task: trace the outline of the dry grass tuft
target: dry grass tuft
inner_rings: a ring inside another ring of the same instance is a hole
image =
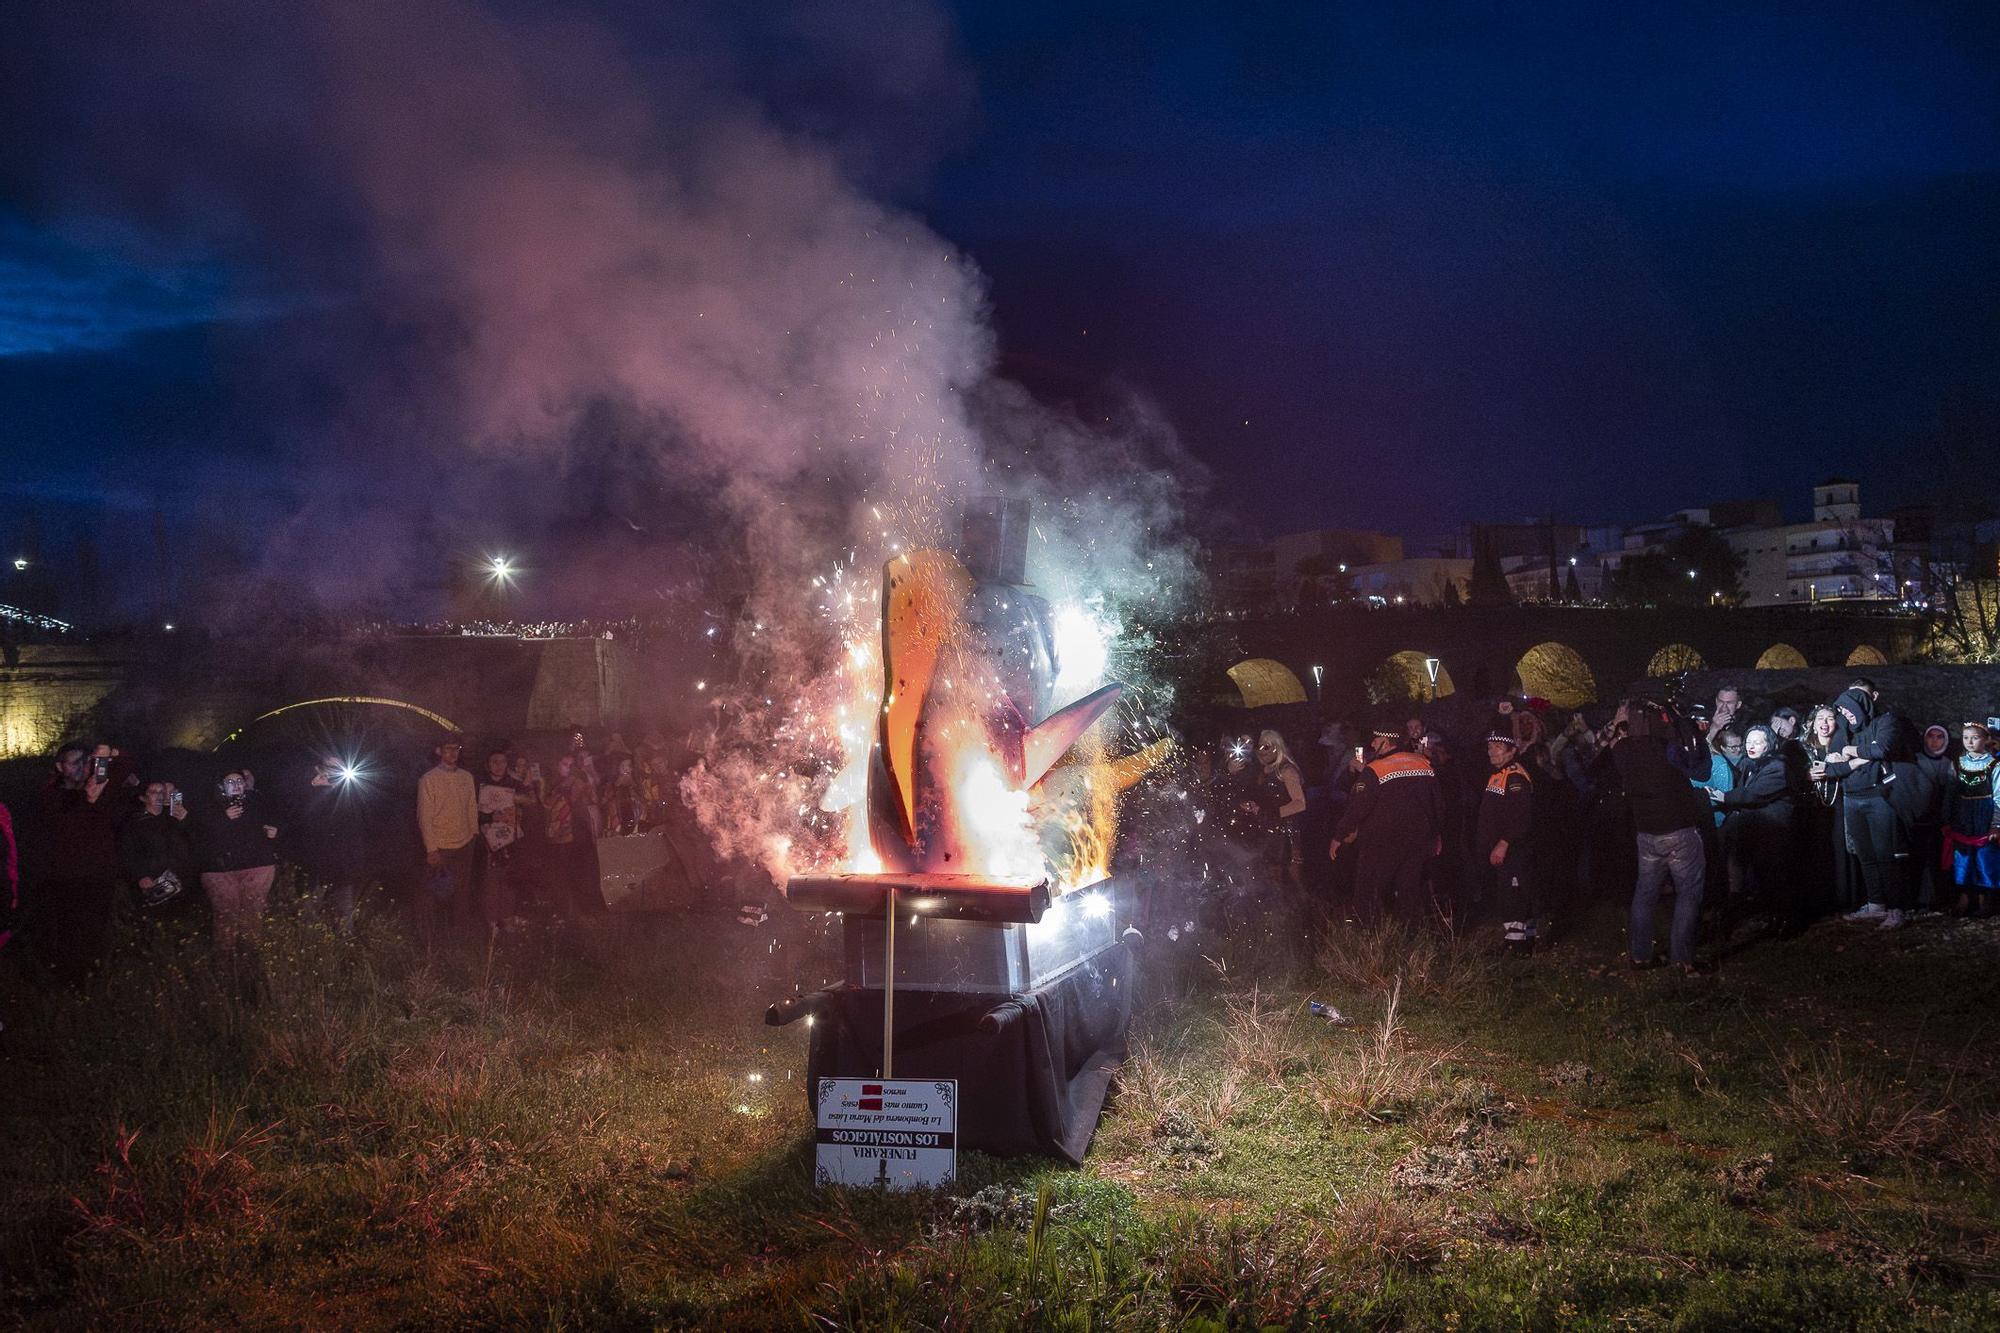
[[[1345,1201],[1340,1209],[1335,1230],[1348,1265],[1356,1267],[1383,1265],[1408,1270],[1427,1269],[1441,1259],[1453,1235],[1441,1208],[1426,1202],[1413,1201],[1384,1193],[1369,1193]]]
[[[380,1184],[370,1221],[388,1232],[411,1233],[432,1239],[440,1237],[462,1218],[469,1218],[482,1197],[523,1168],[518,1155],[508,1143],[492,1139],[445,1137],[396,1162]]]
[[[1275,1000],[1255,987],[1247,994],[1224,994],[1224,1017],[1219,1021],[1222,1053],[1227,1068],[1248,1081],[1272,1087],[1282,1087],[1286,1079],[1303,1072],[1308,1064],[1300,1045],[1300,1010],[1295,999]]]
[[[1399,979],[1391,983],[1382,1014],[1363,1041],[1340,1053],[1313,1081],[1309,1093],[1323,1115],[1330,1119],[1358,1116],[1375,1122],[1404,1118],[1430,1097],[1438,1084],[1440,1071],[1447,1061],[1446,1054],[1411,1051],[1401,1019],[1401,984]]]
[[[1490,981],[1493,961],[1471,934],[1455,930],[1414,930],[1392,921],[1372,928],[1333,931],[1319,953],[1319,969],[1336,984],[1350,990],[1381,991],[1400,984],[1410,994],[1433,998],[1449,1005],[1464,1002]]]
[[[1946,1093],[1933,1100],[1913,1089],[1905,1080],[1849,1062],[1838,1039],[1831,1045],[1784,1052],[1778,1063],[1784,1094],[1772,1104],[1779,1119],[1832,1144],[1861,1161],[1888,1159],[1931,1161],[1951,1143],[1951,1118]]]
[[[274,1140],[278,1122],[254,1128],[240,1123],[238,1110],[224,1115],[212,1108],[204,1131],[163,1164],[133,1159],[140,1132],[118,1126],[113,1145],[96,1168],[98,1186],[90,1198],[70,1197],[87,1235],[150,1242],[183,1240],[210,1228],[255,1229],[264,1220],[257,1195],[259,1175],[254,1155]]]
[[[1229,1328],[1303,1327],[1310,1312],[1336,1294],[1336,1250],[1325,1230],[1289,1217],[1276,1216],[1251,1225],[1234,1218],[1219,1222],[1207,1217],[1182,1218],[1170,1231],[1164,1248],[1161,1277],[1174,1305],[1183,1311],[1210,1315]]]

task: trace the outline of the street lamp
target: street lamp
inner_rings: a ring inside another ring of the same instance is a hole
[[[12,562],[13,568],[18,572],[25,572],[29,567],[30,561],[24,557],[17,557]]]

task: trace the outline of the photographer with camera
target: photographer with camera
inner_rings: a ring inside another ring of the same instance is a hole
[[[108,956],[118,886],[124,876],[117,845],[118,826],[128,807],[121,794],[129,767],[113,746],[70,743],[57,749],[52,772],[42,794],[34,836],[23,841],[32,855],[32,908],[59,982],[81,988]]]
[[[1664,887],[1670,885],[1676,897],[1669,937],[1669,958],[1685,975],[1696,972],[1695,948],[1706,881],[1706,858],[1702,828],[1712,818],[1706,794],[1694,783],[1707,776],[1709,756],[1705,746],[1690,745],[1671,710],[1656,701],[1634,699],[1621,706],[1627,727],[1611,751],[1633,820],[1638,866],[1629,926],[1630,961],[1635,968],[1654,965],[1655,919]]]
[[[336,754],[322,754],[312,770],[303,799],[295,809],[299,817],[298,837],[293,852],[318,894],[321,910],[334,930],[344,936],[353,932],[357,896],[373,876],[374,840],[369,830],[361,770]]]

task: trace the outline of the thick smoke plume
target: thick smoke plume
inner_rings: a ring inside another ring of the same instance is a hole
[[[1047,410],[999,378],[977,267],[908,211],[876,201],[862,183],[905,179],[922,167],[886,148],[914,138],[935,149],[969,87],[940,15],[910,2],[762,14],[748,40],[731,6],[551,20],[534,6],[334,1],[274,8],[245,3],[39,9],[13,101],[35,127],[76,150],[58,177],[6,166],[51,218],[123,217],[149,248],[218,256],[281,317],[243,333],[239,392],[283,423],[277,453],[312,479],[251,541],[255,568],[309,574],[320,596],[394,601],[426,583],[418,568],[462,554],[473,532],[528,543],[544,597],[641,591],[699,566],[741,659],[738,682],[716,682],[708,754],[683,790],[722,850],[780,871],[794,842],[831,836],[817,816],[838,768],[828,730],[883,558],[902,546],[950,541],[952,502],[976,488],[1028,495],[1039,503],[1033,578],[1112,617],[1121,601],[1160,609],[1192,584],[1170,464],[1172,433],[1142,412],[1108,432]],[[779,48],[801,69],[839,71],[839,97],[763,101],[757,60]],[[338,545],[337,563],[300,558]]]

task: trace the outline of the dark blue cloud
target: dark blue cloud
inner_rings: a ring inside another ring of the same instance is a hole
[[[159,268],[134,261],[106,244],[93,245],[33,225],[21,218],[0,211],[0,357],[35,356],[115,348],[144,333],[213,321],[228,307],[224,273],[213,264]]]

